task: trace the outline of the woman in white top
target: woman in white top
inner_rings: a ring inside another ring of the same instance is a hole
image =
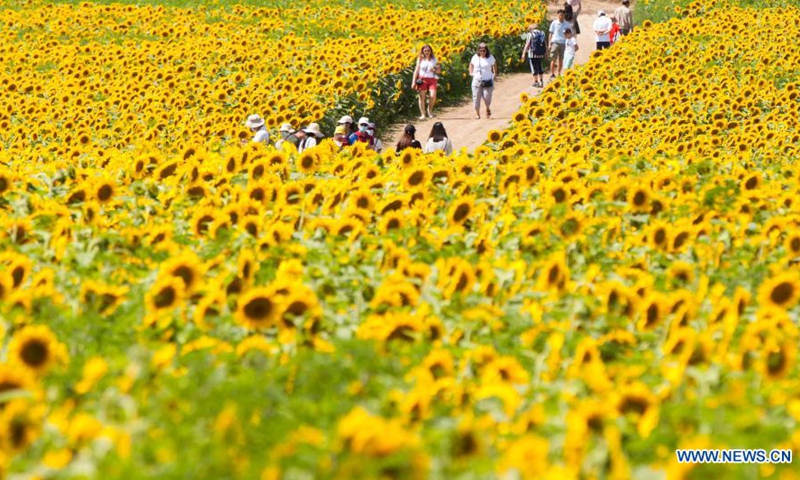
[[[453,147],[451,142],[447,135],[445,128],[441,122],[436,122],[431,129],[428,140],[423,150],[424,153],[431,153],[435,151],[443,151],[447,155],[452,154]]]
[[[412,78],[412,89],[419,91],[419,106],[421,114],[420,119],[424,121],[427,112],[428,119],[433,117],[433,108],[436,102],[438,76],[441,72],[441,68],[434,54],[430,45],[424,45],[420,51]],[[426,107],[426,97],[429,92],[430,96]]]
[[[486,107],[486,118],[491,118],[491,103],[495,76],[497,72],[496,58],[492,56],[485,43],[480,43],[478,47],[478,52],[473,56],[469,66],[469,70],[470,74],[473,78],[472,83],[473,102],[476,114],[476,119],[480,119],[480,102],[482,97]]]

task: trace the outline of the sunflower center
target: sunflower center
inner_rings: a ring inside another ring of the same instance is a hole
[[[645,203],[646,199],[646,195],[645,193],[641,191],[637,191],[634,195],[633,200],[634,205],[638,206],[642,206]]]
[[[184,283],[187,288],[191,286],[193,282],[194,276],[192,269],[187,266],[183,265],[177,268],[173,273],[176,276],[180,277]]]
[[[273,312],[274,306],[270,299],[261,297],[263,298],[256,298],[247,303],[244,308],[245,315],[250,319],[256,321],[262,321],[268,318],[271,314]]]
[[[794,288],[792,284],[788,282],[782,282],[772,289],[770,294],[770,298],[775,304],[782,305],[788,302],[792,297],[794,293]]]
[[[415,172],[410,176],[408,181],[409,185],[414,186],[419,185],[424,179],[424,172],[420,171],[416,171],[418,172]]]
[[[155,298],[154,304],[158,309],[170,307],[175,302],[177,295],[173,287],[171,286],[167,286],[159,291]]]
[[[106,201],[110,199],[113,193],[113,190],[111,186],[107,185],[102,185],[98,191],[98,199],[101,201]]]
[[[460,223],[462,221],[469,215],[470,211],[470,206],[466,204],[460,204],[456,209],[453,216],[453,220]]]
[[[46,363],[48,356],[48,349],[46,344],[38,340],[31,340],[24,344],[19,355],[24,363],[29,366],[35,368],[39,367]]]

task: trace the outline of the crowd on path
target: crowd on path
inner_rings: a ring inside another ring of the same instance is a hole
[[[582,0],[567,0],[563,8],[557,11],[556,18],[550,23],[548,32],[544,32],[535,24],[530,25],[520,61],[528,60],[533,78],[533,87],[543,88],[545,74],[542,60],[550,56],[550,80],[554,79],[564,71],[572,67],[579,47],[576,36],[580,34],[578,19],[582,9]],[[481,103],[485,108],[485,118],[491,119],[491,105],[498,63],[485,43],[480,43],[469,64],[473,105],[476,119],[481,119]],[[431,46],[426,44],[420,49],[412,76],[411,88],[418,92],[419,119],[434,118],[438,81],[441,68]],[[634,26],[630,0],[622,0],[622,5],[609,17],[604,10],[599,10],[593,25],[596,49],[601,50],[608,48],[633,31]],[[361,117],[357,123],[348,114],[339,119],[333,135],[334,144],[340,149],[362,142],[367,144],[368,148],[379,153],[383,153],[383,145],[376,135],[376,125],[366,117]],[[435,122],[424,146],[415,138],[416,128],[412,125],[406,125],[403,135],[395,147],[396,154],[408,148],[421,150],[427,153],[442,151],[446,155],[452,154],[453,146],[442,123]],[[299,153],[314,147],[324,136],[316,122],[296,130],[288,123],[283,123],[279,129],[280,138],[275,142],[275,147],[281,149],[285,143],[291,143]],[[270,134],[261,115],[254,114],[247,119],[246,125],[253,133],[252,142],[270,143]]]

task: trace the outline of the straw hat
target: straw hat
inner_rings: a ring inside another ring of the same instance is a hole
[[[295,131],[289,123],[285,123],[281,125],[279,131],[282,132],[294,133]]]
[[[263,119],[257,114],[253,114],[255,115],[250,115],[247,120],[246,125],[249,128],[258,128],[265,125],[265,123]]]
[[[316,136],[317,137],[324,137],[324,134],[321,133],[319,129],[319,125],[316,123],[311,123],[306,127],[302,129],[303,132],[312,134]]]

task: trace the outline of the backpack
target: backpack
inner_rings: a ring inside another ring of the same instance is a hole
[[[531,56],[542,56],[546,54],[546,47],[545,36],[543,32],[537,29],[530,33],[530,39],[529,50]]]

